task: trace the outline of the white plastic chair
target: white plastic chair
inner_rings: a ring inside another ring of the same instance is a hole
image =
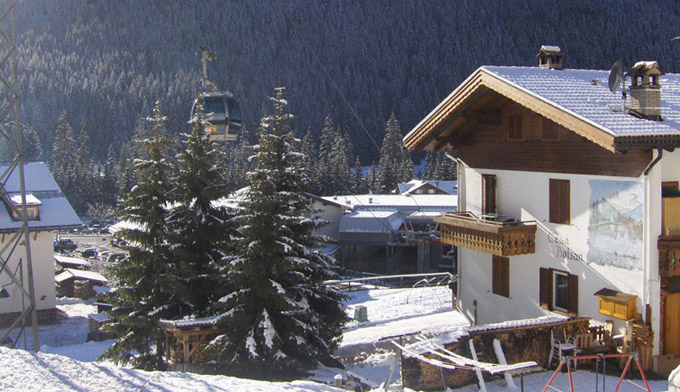
[[[559,362],[561,362],[563,358],[563,354],[566,350],[570,355],[576,355],[576,346],[574,337],[567,337],[564,328],[557,328],[552,330],[551,331],[551,350],[548,367],[549,369],[554,358]]]

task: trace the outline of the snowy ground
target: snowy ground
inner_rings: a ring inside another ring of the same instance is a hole
[[[418,333],[430,335],[451,331],[467,325],[467,320],[457,312],[451,310],[451,294],[447,287],[411,289],[379,289],[354,292],[347,301],[347,312],[353,317],[355,306],[366,305],[369,321],[362,323],[352,322],[347,329],[339,351],[348,364],[347,370],[319,369],[311,378],[322,382],[303,380],[286,383],[273,383],[219,376],[207,376],[176,372],[148,372],[92,362],[113,342],[85,342],[87,331],[87,314],[96,312],[96,307],[89,301],[59,298],[57,307],[69,315],[68,319],[60,318],[59,323],[40,327],[41,353],[36,355],[30,350],[33,346],[29,330],[26,346],[29,351],[0,348],[0,390],[81,391],[216,391],[339,391],[323,383],[331,383],[335,374],[351,374],[375,387],[385,380],[395,356],[385,338]],[[524,391],[541,391],[553,372],[542,372],[524,376]],[[595,374],[587,371],[576,371],[573,375],[576,391],[595,390]],[[552,386],[569,391],[567,374],[559,374]],[[508,391],[503,381],[495,381],[486,385],[489,392]],[[668,390],[668,381],[651,381],[651,391],[659,392]],[[614,376],[606,379],[607,390],[613,390],[618,380]],[[625,383],[620,391],[640,391],[638,387]],[[456,390],[460,392],[478,391],[477,385]],[[398,367],[391,383],[399,383]],[[515,382],[519,388],[520,380],[517,376]],[[22,339],[17,347],[24,348]]]

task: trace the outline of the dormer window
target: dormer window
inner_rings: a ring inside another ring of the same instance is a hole
[[[42,203],[39,199],[32,194],[26,194],[26,204],[27,220],[40,220],[39,211],[39,207]],[[10,199],[14,207],[15,208],[8,208],[12,216],[12,220],[18,221],[22,220],[21,215],[23,211],[21,196],[22,195],[18,194],[10,197]]]

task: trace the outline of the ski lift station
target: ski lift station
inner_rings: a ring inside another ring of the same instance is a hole
[[[341,247],[334,256],[347,268],[358,271],[381,274],[410,273],[423,273],[440,271],[455,272],[455,248],[440,242],[439,233],[439,224],[434,221],[434,217],[457,210],[457,195],[448,193],[436,194],[405,193],[380,195],[376,194],[335,196],[320,198],[327,204],[342,209],[345,213],[335,219],[326,219],[332,222],[327,229],[327,235],[336,239]]]

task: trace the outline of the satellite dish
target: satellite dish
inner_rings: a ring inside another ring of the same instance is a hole
[[[609,78],[608,82],[609,88],[611,92],[615,92],[623,81],[624,77],[624,66],[622,61],[618,59],[612,66],[609,73]]]

